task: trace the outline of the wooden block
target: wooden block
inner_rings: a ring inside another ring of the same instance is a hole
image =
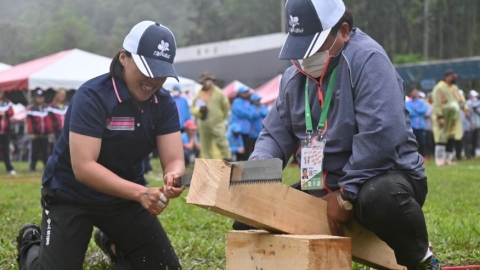
[[[274,270],[289,270],[293,269],[300,270],[350,270],[352,262],[351,247],[351,239],[347,237],[341,237],[325,235],[289,235],[273,234],[263,231],[229,231],[227,235],[226,258],[226,270],[240,270],[251,269]]]
[[[270,232],[300,235],[330,235],[326,214],[326,202],[321,199],[307,194],[280,183],[230,185],[231,164],[220,160],[204,159],[197,159],[195,165],[190,188],[186,202],[192,204]],[[352,238],[352,250],[353,260],[374,268],[399,269],[406,269],[397,264],[393,250],[389,247],[375,235],[361,226],[357,222],[353,222],[351,231],[344,229],[347,236]]]

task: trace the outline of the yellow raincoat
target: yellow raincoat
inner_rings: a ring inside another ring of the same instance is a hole
[[[212,91],[208,93],[202,90],[201,90],[194,99],[191,106],[191,113],[197,119],[200,143],[202,147],[200,155],[201,158],[218,159],[230,159],[231,155],[229,145],[226,136],[226,128],[225,123],[230,111],[230,106],[228,98],[223,93],[218,86],[214,85]],[[205,119],[202,119],[202,115],[199,109],[202,105],[206,105],[208,109]],[[220,157],[218,154],[220,151]]]

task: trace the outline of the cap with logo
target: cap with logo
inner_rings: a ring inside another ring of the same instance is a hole
[[[36,97],[40,97],[44,96],[44,91],[42,89],[38,88],[36,88],[33,92],[33,96]]]
[[[151,21],[142,21],[134,26],[124,40],[123,47],[126,51],[130,52],[139,70],[146,76],[151,78],[174,77],[178,80],[176,72],[173,66],[174,59],[176,54],[176,42],[173,33],[166,27],[158,23]]]
[[[286,40],[281,50],[279,59],[303,59],[312,55],[318,51],[327,38],[333,26],[337,24],[345,13],[345,6],[342,0],[287,0],[285,7],[288,33]]]

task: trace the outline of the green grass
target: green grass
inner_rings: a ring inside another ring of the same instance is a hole
[[[427,162],[427,173],[429,177],[429,192],[424,210],[431,241],[435,252],[444,265],[457,265],[480,264],[480,160],[458,162],[456,166],[438,168]],[[159,216],[165,229],[168,233],[185,269],[225,269],[225,233],[231,229],[231,220],[216,214],[194,206],[186,204],[185,199],[187,192],[180,199],[172,200],[166,211]],[[14,163],[18,175],[14,177],[5,174],[0,176],[0,269],[18,269],[16,265],[16,246],[15,237],[21,225],[27,222],[41,223],[40,191],[40,183],[41,173],[28,173],[27,164],[23,162]],[[105,258],[92,239],[87,252],[84,269],[109,269]],[[159,167],[158,160],[152,160],[154,171],[148,178],[152,186],[159,186],[163,184]],[[284,172],[284,183],[289,184],[297,180],[299,173],[297,168],[289,166]],[[364,269],[364,267],[354,264],[353,269]]]

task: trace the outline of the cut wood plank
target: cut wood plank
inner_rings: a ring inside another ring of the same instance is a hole
[[[326,212],[326,202],[321,199],[307,194],[280,183],[251,184],[230,186],[231,165],[221,160],[205,159],[197,159],[195,165],[190,188],[186,202],[192,204],[270,232],[306,235],[331,234],[327,221]],[[398,269],[406,269],[397,264],[393,250],[389,247],[374,234],[353,221],[352,231],[344,228],[347,237],[352,237],[352,250],[353,260],[375,268]]]
[[[347,237],[341,237],[325,235],[289,235],[271,234],[265,231],[229,231],[227,235],[226,260],[226,270],[233,270],[255,269],[272,270],[289,270],[293,269],[300,270],[350,270],[352,261],[351,248],[351,239]]]

